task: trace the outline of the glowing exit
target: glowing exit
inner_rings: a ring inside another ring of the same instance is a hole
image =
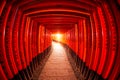
[[[62,41],[63,39],[63,35],[59,33],[55,33],[57,34],[52,34],[52,39],[56,41]]]

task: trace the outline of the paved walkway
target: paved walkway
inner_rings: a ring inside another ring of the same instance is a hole
[[[58,42],[53,42],[52,47],[53,45],[53,50],[50,56],[43,69],[39,77],[39,80],[77,80],[75,76],[74,72],[68,60],[67,55],[65,52],[65,51],[61,44],[57,43]]]

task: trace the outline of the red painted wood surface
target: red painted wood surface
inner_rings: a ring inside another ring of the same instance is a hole
[[[16,15],[15,22],[14,20],[13,30],[12,35],[13,33],[12,39],[13,37],[12,43],[13,45],[12,49],[13,48],[14,57],[15,59],[16,65],[19,71],[22,70],[22,66],[20,53],[18,52],[20,52],[19,49],[19,42],[18,44],[19,38],[18,37],[19,33],[19,29],[20,25],[19,27],[20,23],[19,24],[21,17],[21,12],[17,12]]]
[[[107,79],[114,80],[118,78],[120,71],[119,67],[120,61],[119,62],[120,54],[120,44],[119,46],[120,40],[119,36],[120,31],[120,27],[119,20],[120,15],[118,10],[119,5],[119,1],[108,0],[108,2],[98,0],[96,1],[80,1],[82,0],[74,1],[58,1],[60,0],[54,1],[36,1],[30,0],[24,1],[6,0],[2,0],[0,4],[0,59],[0,75],[1,77],[1,74],[4,79],[11,79],[16,75],[18,74],[18,71],[25,69],[30,66],[30,62],[34,62],[33,61],[39,54],[44,52],[51,44],[52,40],[51,39],[51,34],[53,33],[57,33],[58,31],[62,33],[63,37],[61,41],[65,44],[67,44],[75,53],[75,54],[79,56],[80,60],[84,62],[85,64],[89,69],[94,71],[105,79]],[[83,67],[83,71],[87,71],[84,69]]]
[[[1,65],[4,69],[3,70],[7,78],[9,79],[13,78],[14,75],[13,74],[10,68],[9,63],[7,58],[7,54],[5,48],[5,33],[6,25],[9,13],[11,9],[11,5],[7,4],[6,4],[3,11],[1,15],[2,15],[0,22],[1,25],[0,30],[0,35],[1,33],[0,37],[0,41],[1,39],[0,44],[1,44],[0,47],[0,53],[1,51],[0,55],[2,55],[0,57]]]
[[[24,70],[26,67],[26,60],[24,50],[23,42],[24,38],[23,39],[24,33],[24,27],[26,16],[22,15],[21,24],[19,30],[19,46],[21,59],[22,65]]]
[[[27,66],[28,66],[30,62],[29,59],[29,46],[28,41],[30,32],[29,34],[30,21],[30,20],[29,16],[26,20],[26,22],[24,26],[24,36],[23,34],[24,40],[24,50],[26,62]]]
[[[0,67],[0,76],[1,80],[7,80],[7,78],[3,70],[1,64]]]

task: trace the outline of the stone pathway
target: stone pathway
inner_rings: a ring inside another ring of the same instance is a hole
[[[53,49],[53,50],[50,56],[43,69],[40,75],[38,80],[77,80],[73,70],[68,60],[67,55],[64,48],[63,47],[60,43],[55,42],[54,41],[52,45]]]

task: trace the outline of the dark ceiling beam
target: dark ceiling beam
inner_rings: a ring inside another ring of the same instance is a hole
[[[36,1],[30,2],[19,7],[24,11],[27,10],[31,10],[39,8],[43,8],[44,10],[45,7],[49,7],[53,6],[59,8],[67,6],[69,7],[73,7],[74,8],[75,6],[76,9],[79,8],[86,10],[91,10],[95,8],[97,6],[95,5],[90,5],[93,3],[86,4],[88,3],[84,3],[87,1],[83,2],[78,1],[80,2],[73,0],[75,1],[64,1],[66,0],[63,1],[59,0],[61,1],[57,0],[55,1]]]
[[[39,1],[32,1],[25,4],[19,6],[21,7],[19,7],[23,14],[23,15],[27,15],[25,16],[30,17],[30,19],[36,22],[36,23],[44,25],[47,29],[55,31],[59,30],[62,31],[66,31],[74,27],[75,23],[76,25],[80,19],[84,19],[89,18],[87,19],[91,18],[89,17],[93,11],[93,9],[96,7],[92,5],[92,6],[87,4],[83,2],[77,3],[76,1],[70,2],[72,1],[52,1],[54,2],[47,1],[49,2],[45,1],[46,2],[42,1],[43,2]],[[54,17],[57,15],[61,16],[61,17]],[[71,16],[71,19],[70,16],[69,18],[67,17],[66,16],[69,16],[67,15]],[[45,16],[49,17],[50,18],[45,18]],[[72,17],[74,17],[76,18],[72,18]],[[52,17],[50,16],[53,15]],[[65,16],[65,17],[62,17],[63,16]],[[39,18],[42,17],[44,18]]]
[[[57,12],[54,11],[50,12],[43,12],[29,15],[28,17],[30,17],[32,19],[42,18],[49,17],[67,17],[70,18],[68,17],[80,19],[89,18],[90,16],[82,14],[71,12],[65,12],[59,11]],[[88,13],[91,15],[93,13]]]
[[[59,23],[66,24],[70,24],[68,23],[72,24],[77,23],[79,19],[80,18],[76,18],[66,17],[45,17],[41,18],[36,18],[32,19],[42,24],[61,24]]]
[[[50,30],[54,30],[57,29],[58,30],[62,29],[65,30],[63,29],[68,30],[74,27],[76,25],[74,24],[44,24],[45,27]]]

